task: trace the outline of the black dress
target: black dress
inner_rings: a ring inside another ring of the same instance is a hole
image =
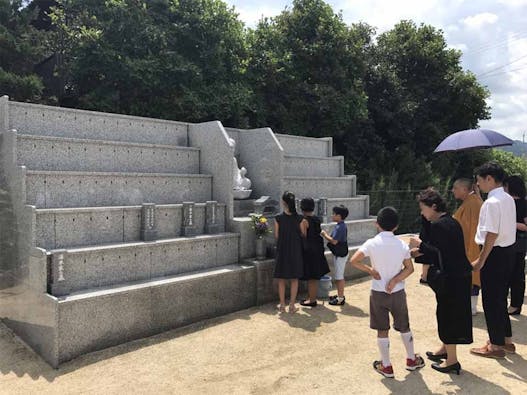
[[[321,229],[321,220],[315,216],[307,216],[303,218],[309,223],[306,237],[304,241],[303,262],[304,260],[304,274],[301,280],[317,280],[330,271],[324,252],[324,241],[320,235]]]
[[[421,215],[421,228],[420,232],[419,237],[422,241],[427,242],[429,241],[429,236],[430,232],[431,224],[425,217]],[[414,259],[415,263],[427,264],[426,260],[426,257],[422,256],[419,256]],[[424,260],[423,257],[425,258]]]
[[[438,221],[431,223],[428,241],[422,242],[419,251],[424,254],[424,259],[430,265],[439,265],[438,250],[441,255],[443,267],[447,276],[446,291],[439,293],[435,291],[437,304],[436,314],[438,327],[439,337],[444,344],[469,344],[473,342],[472,331],[471,298],[472,268],[466,256],[462,229],[458,222],[449,215],[444,215]]]
[[[274,278],[291,279],[298,279],[302,278],[304,273],[303,266],[303,251],[302,238],[300,228],[300,223],[304,217],[295,213],[290,215],[283,213],[275,217],[275,219],[279,225],[276,260]]]

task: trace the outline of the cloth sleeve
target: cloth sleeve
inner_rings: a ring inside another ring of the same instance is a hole
[[[370,250],[371,242],[372,241],[368,240],[360,246],[358,250],[358,251],[363,253],[366,257],[369,257],[370,255]]]
[[[497,234],[499,233],[499,228],[500,216],[499,205],[489,202],[482,207],[483,214],[480,218],[479,229],[484,232],[489,232]]]

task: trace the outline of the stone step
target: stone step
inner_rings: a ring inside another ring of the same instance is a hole
[[[106,113],[17,102],[9,101],[9,123],[8,128],[17,130],[20,134],[40,135],[73,138],[103,140],[183,146],[188,146],[188,134],[189,124],[185,123],[117,114]]]
[[[50,251],[51,261],[51,295],[60,296],[83,290],[161,277],[193,272],[230,264],[238,263],[239,235],[234,233],[224,233],[213,235],[203,235],[190,238],[179,238],[145,242],[127,243]]]
[[[368,239],[373,237],[377,234],[377,230],[375,226],[376,218],[371,218],[356,220],[345,220],[348,232],[348,243],[351,247],[351,245],[360,245]],[[336,225],[336,222],[329,222],[321,225],[321,228],[329,233],[333,230]]]
[[[36,246],[47,250],[112,243],[132,242],[141,240],[141,206],[120,206],[115,207],[60,208],[50,209],[35,209],[36,237]],[[183,204],[170,204],[168,205],[157,205],[155,209],[155,224],[157,232],[157,239],[165,239],[178,237],[182,235],[183,218]],[[205,225],[205,203],[196,203],[194,210],[194,224],[198,235],[207,233]],[[217,204],[216,221],[219,227],[218,232],[225,232],[225,204]]]
[[[200,202],[211,200],[212,176],[196,174],[187,175],[179,174],[136,173],[85,172],[35,171],[31,170],[26,171],[26,203],[41,208],[58,208],[136,205],[144,203],[168,204],[187,201]]]
[[[352,220],[367,219],[370,217],[369,212],[369,195],[356,195],[356,197],[350,198],[331,198],[327,200],[328,219],[330,217],[332,212],[332,208],[336,206],[342,205],[349,209],[349,214],[346,220]]]
[[[282,189],[293,192],[299,199],[306,197],[318,198],[322,197],[331,198],[348,198],[356,196],[356,175],[349,175],[351,176],[337,177],[308,177],[288,176],[282,178]]]
[[[187,325],[205,319],[223,315],[254,306],[256,301],[256,272],[253,266],[245,266],[236,264],[215,268],[200,272],[144,281],[126,285],[78,293],[58,298],[56,315],[59,344],[53,357],[55,365],[70,360],[80,355]]]
[[[25,166],[29,169],[36,170],[71,171],[114,172],[172,173],[190,174],[199,173],[199,149],[193,148],[164,145],[132,143],[112,141],[79,139],[44,136],[22,135],[18,134],[17,139],[17,164]]]
[[[284,155],[284,176],[291,176],[328,177],[339,177],[344,175],[344,156],[338,156],[323,158],[294,155]]]
[[[315,157],[330,157],[333,155],[332,148],[332,138],[328,137],[320,138],[316,138],[299,136],[280,134],[275,134],[283,149],[285,155],[295,155]]]
[[[239,249],[240,259],[247,259],[255,256],[256,251],[255,248],[256,240],[250,217],[235,217],[230,225],[231,230],[240,234],[240,247]],[[348,245],[360,244],[376,235],[375,218],[369,217],[368,218],[355,220],[353,219],[348,219],[345,221],[348,231]],[[268,255],[273,256],[273,251],[276,245],[273,233],[269,233],[266,237],[266,244]],[[335,227],[336,223],[329,222],[322,224],[322,228],[329,232]],[[270,225],[270,229],[274,229],[274,219],[269,217]]]

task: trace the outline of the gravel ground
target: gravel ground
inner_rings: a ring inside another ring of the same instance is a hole
[[[500,361],[475,357],[469,354],[469,346],[460,346],[458,352],[463,369],[461,376],[440,374],[430,368],[430,363],[420,371],[410,373],[404,369],[405,355],[399,334],[391,332],[391,353],[396,379],[383,378],[371,369],[372,361],[378,358],[375,334],[369,327],[368,306],[369,280],[347,283],[346,293],[349,304],[338,306],[320,305],[314,309],[303,308],[296,314],[278,315],[273,304],[242,311],[187,327],[87,355],[65,364],[55,371],[13,336],[4,326],[0,324],[0,394],[121,394],[125,393],[156,394],[268,394],[273,393],[296,394],[390,394],[527,394],[527,340],[527,319],[524,315],[511,319],[518,353]],[[434,296],[429,288],[419,284],[417,271],[406,281],[410,316],[417,352],[423,354],[437,345]],[[484,315],[480,312],[474,319],[475,346],[482,344],[486,339]]]

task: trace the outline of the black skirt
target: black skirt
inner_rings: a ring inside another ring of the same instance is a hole
[[[471,274],[463,277],[450,277],[447,281],[447,289],[444,293],[436,294],[437,306],[436,313],[439,338],[445,344],[470,344],[473,342],[471,305]]]

